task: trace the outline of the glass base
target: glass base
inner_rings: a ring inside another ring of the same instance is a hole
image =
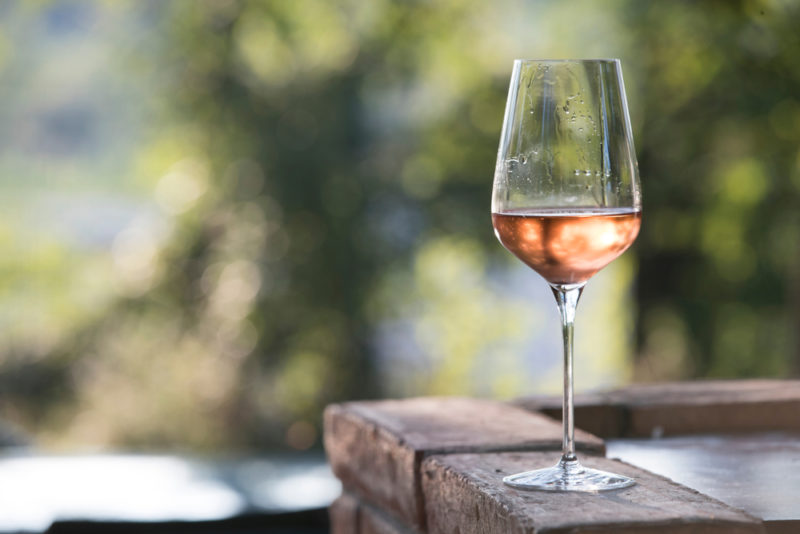
[[[594,469],[583,467],[576,458],[568,460],[562,458],[556,466],[511,475],[504,478],[503,483],[516,489],[563,492],[580,492],[593,493],[624,488],[634,485],[636,480],[628,477]]]

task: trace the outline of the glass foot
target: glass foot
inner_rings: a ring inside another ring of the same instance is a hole
[[[562,458],[556,466],[511,475],[504,478],[503,482],[507,485],[517,489],[564,492],[582,492],[593,493],[624,488],[634,485],[636,480],[628,477],[594,469],[583,467],[577,459],[566,460]]]

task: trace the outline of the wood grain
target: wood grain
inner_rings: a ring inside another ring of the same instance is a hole
[[[633,385],[610,392],[576,396],[575,418],[577,426],[604,438],[623,437],[643,437],[694,434],[725,434],[776,431],[800,432],[800,380],[760,380],[704,381]],[[520,406],[546,414],[555,419],[561,419],[560,399],[553,397],[526,397],[515,402]]]
[[[419,398],[396,401],[359,402],[328,406],[325,413],[325,448],[333,470],[346,489],[395,516],[404,524],[420,529],[424,528],[425,518],[419,471],[422,460],[428,455],[473,452],[560,450],[562,425],[546,417],[501,402],[461,398]],[[605,450],[601,439],[581,431],[575,431],[578,450],[601,453]]]
[[[596,494],[529,492],[509,488],[502,484],[502,477],[516,472],[554,465],[559,454],[547,453],[502,453],[498,454],[430,456],[423,463],[423,489],[426,501],[428,532],[432,534],[476,534],[509,533],[528,534],[551,533],[612,533],[729,534],[764,533],[764,528],[760,521],[709,497],[648,472],[620,462],[598,457],[583,457],[585,465],[634,477],[638,483],[630,488]]]

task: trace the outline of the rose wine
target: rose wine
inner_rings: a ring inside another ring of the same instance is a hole
[[[504,247],[537,272],[552,284],[572,284],[583,283],[626,250],[632,243],[638,234],[641,222],[641,211],[629,208],[581,208],[571,209],[549,208],[533,208],[491,214],[496,235]]]

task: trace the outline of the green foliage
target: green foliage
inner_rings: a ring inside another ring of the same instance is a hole
[[[797,154],[800,131],[795,101],[800,85],[797,66],[800,43],[796,30],[800,9],[796,2],[720,2],[701,5],[659,3],[629,12],[639,29],[661,24],[657,36],[639,37],[645,47],[637,63],[646,107],[638,138],[639,160],[646,186],[644,226],[637,251],[641,261],[637,297],[642,314],[641,337],[644,349],[640,368],[658,367],[666,338],[683,361],[672,364],[678,377],[688,373],[698,376],[784,376],[797,370],[797,288],[798,256],[794,245],[798,224]]]
[[[4,305],[14,302],[12,281],[37,276],[36,265],[43,265],[41,291],[61,295],[52,285],[82,288],[76,299],[87,299],[71,322],[42,329],[55,334],[39,347],[28,333],[4,353],[0,374],[7,413],[50,442],[203,449],[308,446],[317,441],[322,407],[329,402],[391,394],[426,393],[513,396],[559,381],[545,371],[522,371],[530,323],[545,332],[546,320],[523,298],[496,290],[511,265],[491,234],[488,210],[491,179],[512,58],[526,56],[623,57],[644,190],[644,224],[633,256],[622,258],[590,284],[578,321],[578,352],[593,352],[577,377],[596,385],[625,379],[678,379],[696,376],[788,376],[797,366],[798,254],[800,174],[800,6],[795,2],[546,2],[265,0],[126,4],[123,15],[155,21],[146,46],[126,49],[119,69],[151,82],[148,107],[156,126],[138,145],[132,172],[158,208],[160,225],[135,222],[115,238],[111,258],[91,257],[90,281],[74,286],[80,275],[59,268],[68,253],[57,248],[20,264],[2,263]],[[405,324],[407,335],[390,378],[378,364],[376,338],[392,322]],[[638,327],[638,355],[632,370],[627,369],[634,322]],[[628,296],[638,267],[635,322]],[[51,306],[68,306],[75,301],[53,297]],[[103,283],[114,291],[91,292]]]

